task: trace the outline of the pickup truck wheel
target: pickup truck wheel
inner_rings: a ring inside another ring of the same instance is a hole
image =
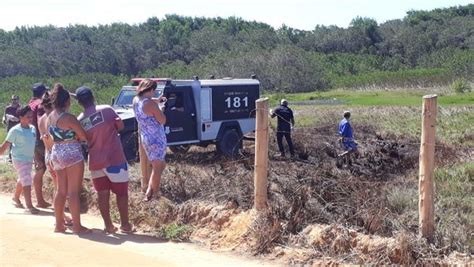
[[[169,147],[172,152],[176,154],[183,154],[187,152],[190,148],[190,145],[177,145],[175,146],[171,146]]]
[[[218,152],[225,156],[232,157],[236,156],[238,153],[241,146],[241,142],[242,142],[240,134],[234,129],[228,129],[230,130],[226,130],[217,144],[217,148]]]

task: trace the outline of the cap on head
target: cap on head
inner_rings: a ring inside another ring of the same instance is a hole
[[[350,111],[346,110],[345,112],[344,110],[344,115],[342,115],[346,118],[350,117],[351,115]]]
[[[288,105],[288,101],[286,99],[282,99],[280,103],[282,104],[280,105],[286,105],[284,106]]]
[[[19,96],[17,95],[12,95],[11,98],[11,100],[19,100]]]
[[[75,92],[75,97],[80,101],[82,99],[88,99],[93,96],[92,91],[91,89],[85,86],[80,86],[82,87],[77,88]]]
[[[34,95],[38,95],[41,96],[47,89],[44,84],[40,83],[36,83],[34,84],[33,85],[32,90]]]

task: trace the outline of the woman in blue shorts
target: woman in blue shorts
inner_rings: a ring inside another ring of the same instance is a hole
[[[137,96],[134,98],[133,107],[140,130],[140,138],[148,158],[152,165],[152,170],[145,196],[145,201],[150,201],[154,195],[158,197],[160,196],[159,191],[161,176],[166,164],[165,159],[167,144],[164,128],[164,124],[166,123],[166,117],[163,112],[164,106],[160,106],[158,103],[167,101],[163,96],[157,99],[152,99],[155,94],[155,91],[157,86],[156,82],[149,79],[143,79],[137,88]]]

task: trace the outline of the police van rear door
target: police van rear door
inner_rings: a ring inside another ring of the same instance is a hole
[[[197,140],[197,133],[196,110],[192,88],[191,86],[174,86],[170,87],[166,87],[164,94],[167,99],[168,99],[166,104],[165,113],[167,120],[165,127],[165,131],[168,144],[173,143],[180,144],[189,142],[192,143]]]

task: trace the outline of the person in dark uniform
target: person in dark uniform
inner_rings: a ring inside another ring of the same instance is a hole
[[[12,95],[11,99],[11,103],[5,109],[3,119],[2,121],[5,126],[6,124],[6,131],[8,132],[11,128],[15,126],[20,122],[18,117],[17,112],[21,107],[19,101],[19,97],[16,95]],[[9,162],[11,162],[11,149],[10,147],[9,158]]]
[[[291,136],[291,132],[295,122],[292,110],[288,106],[288,101],[282,98],[280,106],[275,109],[276,110],[271,111],[271,118],[277,117],[277,141],[281,157],[285,157],[285,152],[282,141],[284,136],[288,144],[291,156],[295,156],[294,149]]]
[[[11,99],[11,103],[5,109],[4,113],[3,122],[7,127],[7,132],[14,126],[18,124],[19,123],[19,119],[17,115],[17,110],[21,108],[19,102],[19,97],[16,95],[12,95]]]

